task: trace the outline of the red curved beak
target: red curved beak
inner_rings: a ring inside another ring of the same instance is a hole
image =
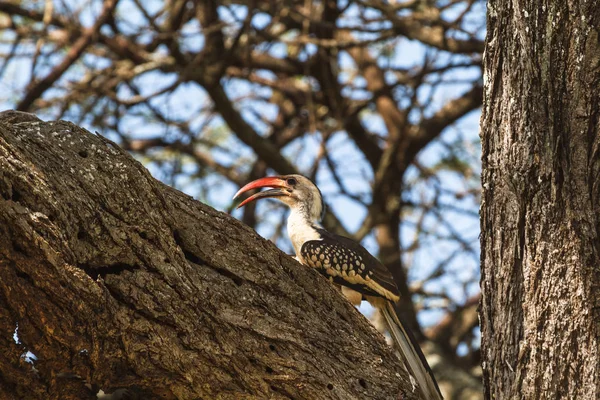
[[[234,200],[244,193],[251,190],[260,188],[269,187],[273,189],[257,193],[249,197],[239,204],[236,208],[239,208],[255,200],[263,198],[268,198],[284,196],[290,196],[290,193],[286,190],[288,186],[285,179],[276,176],[274,177],[266,177],[251,182],[241,188],[233,197]]]

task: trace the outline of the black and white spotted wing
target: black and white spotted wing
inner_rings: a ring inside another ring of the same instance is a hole
[[[300,252],[302,257],[309,266],[317,269],[323,274],[334,282],[351,288],[365,295],[382,297],[396,302],[399,298],[397,287],[390,272],[381,263],[359,244],[348,238],[333,234],[322,229],[317,229],[322,239],[308,241],[303,244]]]

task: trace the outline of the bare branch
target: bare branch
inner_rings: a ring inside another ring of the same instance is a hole
[[[58,65],[45,77],[31,86],[24,97],[17,106],[17,110],[28,110],[34,101],[42,95],[47,89],[51,87],[54,82],[59,79],[74,62],[82,55],[86,48],[92,41],[94,35],[98,32],[101,27],[111,15],[119,0],[104,0],[103,8],[93,27],[85,30],[82,35],[73,45],[61,63]]]

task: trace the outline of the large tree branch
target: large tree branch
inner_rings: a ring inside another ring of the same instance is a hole
[[[66,122],[42,122],[16,114],[0,115],[0,316],[0,354],[0,386],[32,398],[79,398],[66,376],[77,375],[106,391],[122,386],[148,398],[275,398],[415,398],[402,365],[371,325],[322,277],[300,265],[239,222],[155,181],[141,165],[112,143]],[[34,353],[38,358],[31,365],[17,357],[26,350]],[[17,324],[20,346],[11,340]],[[85,390],[82,382],[76,390]]]

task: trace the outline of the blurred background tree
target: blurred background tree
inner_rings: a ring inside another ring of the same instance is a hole
[[[242,184],[268,174],[302,173],[314,179],[322,190],[329,208],[323,225],[332,230],[359,240],[392,270],[402,294],[402,315],[421,342],[447,399],[481,399],[479,336],[476,308],[479,296],[479,244],[480,150],[478,132],[479,109],[482,103],[481,56],[485,31],[485,2],[477,0],[331,1],[54,0],[24,1],[0,1],[0,108],[30,111],[48,119],[66,119],[107,136],[137,156],[157,178],[221,210],[232,212],[231,196]],[[285,209],[275,201],[246,207],[238,217],[291,253],[285,232]],[[360,309],[370,316],[368,306]]]

